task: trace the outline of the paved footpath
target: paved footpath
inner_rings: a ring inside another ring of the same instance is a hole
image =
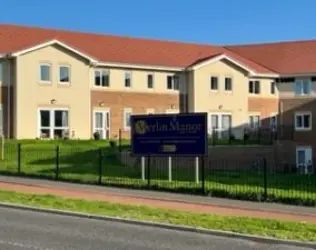
[[[196,196],[161,192],[136,190],[113,188],[89,185],[58,182],[53,181],[12,177],[0,176],[0,189],[5,190],[9,190],[26,193],[43,194],[48,194],[79,199],[104,201],[108,202],[135,205],[142,205],[159,208],[163,208],[177,210],[233,216],[245,216],[253,218],[267,218],[283,220],[316,223],[316,208],[310,207],[287,206],[278,204],[268,203],[248,202],[235,200],[211,198],[212,197]]]

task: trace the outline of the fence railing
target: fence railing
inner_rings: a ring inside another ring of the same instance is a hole
[[[0,169],[1,173],[69,181],[115,186],[171,191],[176,192],[205,194],[210,196],[259,201],[268,201],[288,203],[300,205],[316,205],[316,175],[302,171],[277,171],[274,165],[269,163],[266,159],[258,159],[254,161],[247,160],[225,159],[220,160],[210,157],[201,158],[191,157],[187,158],[175,157],[153,157],[149,159],[145,157],[132,157],[129,152],[123,150],[120,154],[116,147],[88,148],[83,148],[56,146],[42,146],[38,147],[20,144],[10,144],[5,147],[4,160],[0,161]]]

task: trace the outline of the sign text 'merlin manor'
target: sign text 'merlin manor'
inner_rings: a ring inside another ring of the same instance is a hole
[[[202,130],[202,124],[182,124],[178,122],[180,121],[171,121],[168,123],[163,123],[156,121],[155,123],[151,124],[147,124],[146,129],[147,132],[153,132],[151,133],[160,132],[170,132],[189,133],[196,133]]]

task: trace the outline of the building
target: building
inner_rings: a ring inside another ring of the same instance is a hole
[[[0,45],[1,125],[4,136],[22,139],[47,137],[52,138],[66,135],[71,138],[88,139],[92,137],[94,132],[99,132],[104,139],[116,137],[121,128],[125,137],[129,135],[129,118],[131,114],[150,113],[209,112],[210,135],[215,128],[221,138],[228,128],[232,128],[232,134],[237,138],[243,137],[245,126],[255,127],[282,124],[295,127],[296,153],[292,152],[300,162],[311,160],[316,148],[316,144],[313,131],[315,113],[316,87],[316,41],[306,41],[234,46],[219,46],[184,43],[84,33],[11,25],[0,25]]]

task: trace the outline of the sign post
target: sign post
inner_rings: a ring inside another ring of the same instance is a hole
[[[179,114],[162,114],[140,115],[135,115],[131,116],[131,152],[133,156],[147,157],[147,171],[148,185],[150,185],[150,158],[154,156],[164,156],[169,158],[168,163],[169,180],[170,182],[172,177],[171,161],[171,157],[201,157],[201,161],[197,160],[197,164],[202,163],[204,166],[204,157],[208,155],[207,127],[207,113],[181,113]],[[196,173],[197,179],[200,173]],[[196,166],[196,171],[198,170],[198,166]],[[202,175],[205,173],[202,170]]]

